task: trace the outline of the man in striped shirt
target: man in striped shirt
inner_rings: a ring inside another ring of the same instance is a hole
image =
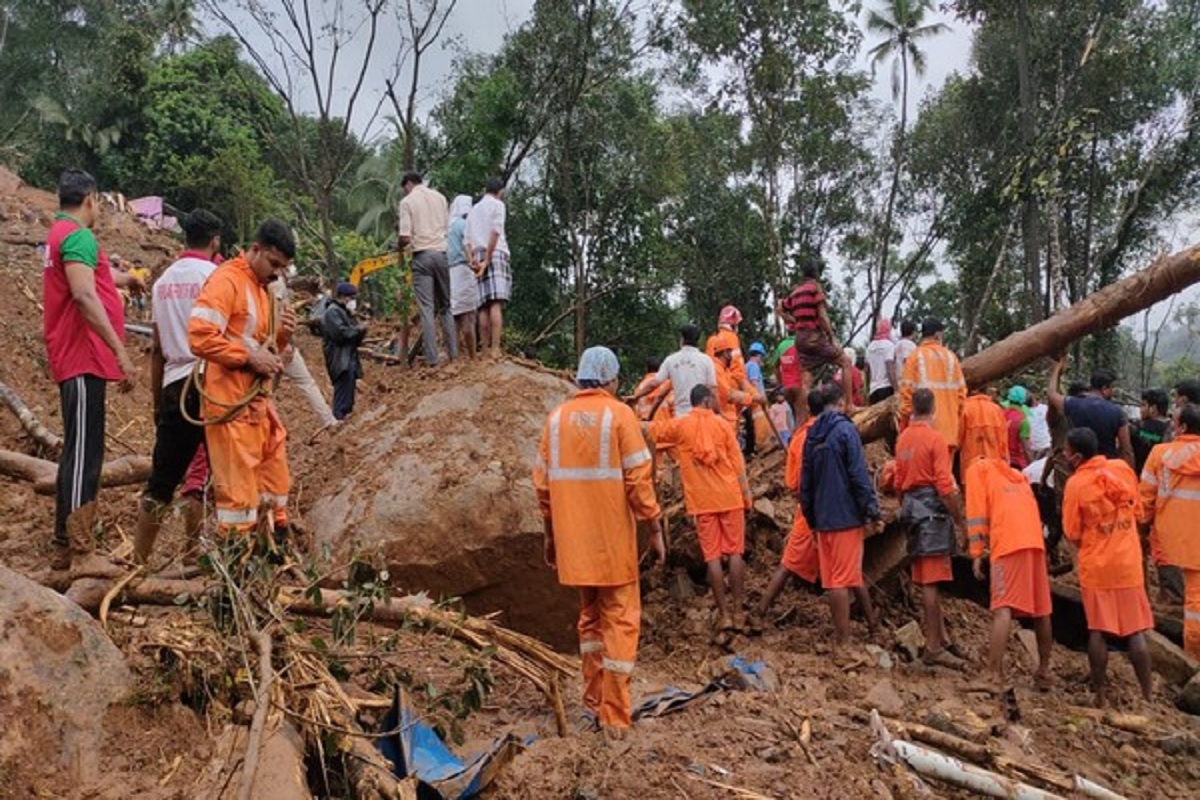
[[[805,397],[811,388],[813,371],[824,366],[841,366],[843,391],[848,404],[854,395],[852,381],[854,362],[838,345],[826,310],[826,296],[820,283],[821,263],[811,257],[801,265],[803,279],[788,296],[778,302],[776,312],[785,322],[794,335],[796,353],[804,374],[801,398]],[[849,407],[847,413],[853,413]]]

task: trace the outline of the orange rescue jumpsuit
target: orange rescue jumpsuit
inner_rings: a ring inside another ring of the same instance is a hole
[[[218,417],[252,391],[258,375],[247,366],[250,351],[267,346],[274,306],[272,297],[258,281],[244,255],[223,262],[207,280],[193,308],[189,322],[189,345],[194,355],[204,361],[204,393],[215,402],[203,401],[202,412],[206,420]],[[276,525],[287,523],[286,503],[290,480],[286,456],[286,432],[268,395],[259,395],[230,420],[206,427],[206,444],[212,472],[218,523],[226,530],[248,531],[256,524],[259,505],[272,506]],[[274,344],[280,352],[287,342],[280,330]]]
[[[739,337],[732,329],[723,325],[718,327],[718,331],[707,339],[704,352],[717,363],[716,353],[727,348],[732,351],[732,361],[729,370],[733,377],[735,385],[742,386],[747,383],[747,376],[743,354],[741,350]]]
[[[915,352],[904,361],[900,384],[900,400],[899,425],[901,431],[907,426],[912,412],[912,395],[917,388],[926,388],[932,391],[935,397],[935,409],[932,425],[942,435],[952,452],[957,450],[960,443],[963,406],[967,396],[967,387],[958,358],[954,353],[933,339],[924,339]]]
[[[965,474],[966,468],[979,457],[1008,459],[1007,422],[999,405],[986,394],[979,393],[968,396],[964,402],[962,410],[960,453],[960,474]]]
[[[559,582],[580,589],[581,609],[578,625],[586,707],[597,715],[601,726],[630,727],[632,704],[630,685],[640,630],[640,600],[636,522],[658,519],[661,513],[654,491],[651,457],[633,410],[602,390],[584,390],[552,412],[544,425],[533,480],[543,517],[552,528]]]
[[[703,557],[706,562],[717,560],[724,555],[741,555],[744,550],[745,517],[744,510],[751,505],[751,497],[743,457],[733,430],[707,408],[695,408],[684,418],[650,423],[650,433],[657,446],[675,446],[680,467],[687,513],[695,517]]]
[[[726,368],[720,359],[713,358],[717,379],[717,397],[721,415],[725,419],[731,424],[736,432],[741,410],[751,405],[754,394],[745,381],[739,382],[735,376],[731,368]]]
[[[1028,481],[1004,459],[982,458],[975,461],[967,468],[965,477],[967,530],[970,556],[977,559],[990,550],[992,609],[1010,608],[1015,615],[1037,617],[1050,615],[1052,609],[1042,529],[1037,504]]]
[[[1191,656],[1200,659],[1200,535],[1196,527],[1200,514],[1200,434],[1180,434],[1174,441],[1155,446],[1151,451],[1141,475],[1140,491],[1143,508],[1142,521],[1152,523],[1151,540],[1162,551],[1165,563],[1176,565],[1183,571],[1185,588],[1184,609],[1184,649]]]
[[[958,491],[951,470],[950,451],[941,435],[926,421],[912,423],[897,438],[894,485],[897,493],[901,495],[920,487],[933,487],[942,499],[954,494]],[[918,555],[914,557],[911,572],[914,584],[923,585],[952,581],[953,577],[950,554],[942,555]]]
[[[817,584],[819,577],[819,557],[817,543],[797,502],[794,517],[793,526],[788,538],[780,564],[789,571],[812,584]],[[803,458],[803,452],[808,433],[816,421],[816,417],[811,416],[794,432],[788,448],[785,470],[785,485],[794,496],[798,496]]]
[[[1125,461],[1097,456],[1081,464],[1067,481],[1064,492],[1062,515],[1064,536],[1078,547],[1077,571],[1089,630],[1125,637],[1154,627],[1154,620],[1145,590],[1141,547],[1136,522],[1142,510],[1137,477]]]

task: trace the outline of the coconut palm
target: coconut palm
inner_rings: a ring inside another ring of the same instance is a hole
[[[878,279],[874,284],[876,296],[873,300],[873,325],[877,320],[881,311],[895,205],[904,157],[910,71],[919,77],[924,76],[927,66],[926,54],[918,44],[950,29],[943,23],[925,24],[926,15],[933,11],[933,0],[888,0],[880,10],[869,11],[866,23],[868,32],[882,35],[884,39],[868,51],[873,72],[886,60],[892,59],[892,99],[900,103],[900,115],[893,148],[893,172],[882,231],[878,265]]]
[[[196,19],[194,0],[160,0],[153,13],[155,23],[162,33],[165,51],[169,54],[174,54],[182,50],[185,45],[203,38],[203,33]]]

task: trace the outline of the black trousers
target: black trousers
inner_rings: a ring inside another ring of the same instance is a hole
[[[160,408],[156,423],[156,437],[152,460],[152,470],[145,489],[145,494],[162,504],[170,503],[199,447],[204,441],[204,429],[187,421],[180,410],[180,397],[188,380],[180,379],[163,388],[160,397]],[[199,418],[200,400],[198,391],[192,386],[186,397],[187,411],[194,420]]]
[[[93,375],[80,375],[59,383],[61,412],[64,429],[63,453],[58,466],[56,493],[56,511],[53,538],[59,544],[68,544],[67,519],[75,510],[97,499],[105,447],[105,415],[106,381]]]
[[[353,410],[355,399],[356,385],[358,369],[352,368],[343,372],[337,377],[333,379],[333,399],[332,412],[335,419],[343,421]]]

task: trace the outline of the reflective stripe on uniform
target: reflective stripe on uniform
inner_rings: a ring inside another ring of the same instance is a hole
[[[624,477],[621,467],[608,467],[612,450],[612,440],[613,416],[610,408],[605,408],[601,417],[598,465],[594,467],[573,467],[565,468],[561,466],[561,409],[554,412],[549,421],[550,459],[546,477],[551,481],[607,481],[620,480]],[[648,451],[643,450],[647,461],[650,457]]]
[[[239,510],[221,509],[218,508],[216,512],[216,518],[219,524],[251,524],[257,522],[257,509],[251,509]]]
[[[1153,473],[1147,470],[1144,470],[1140,480],[1146,484],[1157,487],[1159,483],[1158,477]]]
[[[625,457],[622,460],[622,469],[631,469],[651,460],[651,456],[648,449],[643,449]]]
[[[287,503],[287,495],[279,495],[267,493],[260,493],[260,503],[268,504],[276,508],[286,507]]]
[[[989,517],[983,517],[981,518],[970,518],[966,520],[966,525],[968,528],[977,527],[981,527],[985,528],[989,527],[990,521]]]
[[[200,319],[216,325],[223,333],[228,324],[227,318],[217,310],[203,307],[193,307],[190,317]]]
[[[969,542],[983,542],[986,537],[980,534],[971,534],[968,538]]]
[[[602,668],[607,671],[623,674],[630,674],[634,671],[635,662],[618,660],[605,657],[602,661]]]
[[[581,641],[579,647],[579,651],[581,655],[584,655],[592,653],[602,652],[604,648],[603,641]]]
[[[1158,497],[1163,498],[1172,498],[1193,501],[1200,501],[1200,490],[1190,489],[1172,489],[1165,487],[1160,487],[1158,493]]]
[[[1192,610],[1185,609],[1184,614],[1184,619],[1196,623],[1200,623],[1200,611]]]

